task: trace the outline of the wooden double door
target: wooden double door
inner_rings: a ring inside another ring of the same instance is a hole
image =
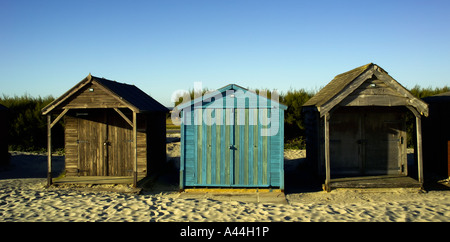
[[[331,175],[368,175],[407,174],[406,139],[406,134],[404,113],[401,109],[380,107],[346,107],[335,111],[331,116],[330,123],[330,161]]]
[[[113,110],[92,110],[84,112],[77,113],[78,136],[77,141],[78,163],[78,174],[84,176],[131,176],[133,171],[133,165],[132,161],[133,155],[132,149],[133,145],[133,135],[131,126]]]
[[[194,173],[195,178],[193,184],[186,184],[190,186],[244,187],[265,187],[270,185],[270,164],[269,137],[261,134],[263,127],[267,120],[269,109],[197,109],[195,112],[195,117],[200,125],[195,125],[194,132],[194,136],[196,140],[194,152]]]

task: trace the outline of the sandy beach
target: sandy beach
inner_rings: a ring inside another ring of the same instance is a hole
[[[132,189],[126,185],[77,187],[69,186],[45,188],[46,156],[38,154],[13,153],[11,157],[11,166],[0,171],[0,221],[105,221],[172,221],[181,222],[188,221],[255,222],[278,221],[351,221],[355,222],[376,221],[416,222],[429,221],[450,221],[450,189],[442,189],[422,191],[415,189],[337,189],[328,193],[318,190],[282,194],[284,202],[275,202],[262,194],[256,195],[257,200],[245,200],[255,194],[240,195],[199,193],[179,193],[170,175],[160,177],[154,185],[138,194],[131,193]],[[297,169],[305,155],[305,151],[293,150],[285,152],[286,169]],[[168,162],[172,162],[174,167],[177,160],[177,141],[175,137],[168,145]],[[63,169],[63,156],[54,158],[57,169]]]

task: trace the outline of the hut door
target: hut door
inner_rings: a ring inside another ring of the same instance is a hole
[[[197,109],[195,115],[198,123],[203,125],[195,125],[194,137],[197,138],[195,153],[196,166],[195,169],[196,185],[201,186],[220,186],[225,187],[229,186],[246,187],[268,186],[269,182],[268,171],[268,149],[262,147],[268,147],[268,137],[261,136],[258,115],[258,109]],[[201,116],[198,112],[203,112]]]
[[[100,176],[105,175],[105,153],[103,147],[103,143],[106,136],[105,113],[101,112],[86,112],[77,113],[78,127],[78,137],[77,141],[78,149],[78,175],[87,176]]]
[[[268,154],[269,140],[268,136],[261,136],[261,127],[265,124],[269,124],[264,120],[260,121],[259,116],[262,115],[262,117],[267,118],[268,116],[269,109],[235,109],[234,142],[234,181],[233,185],[238,186],[269,186],[269,173],[270,175],[268,164],[269,156]]]
[[[330,123],[330,164],[333,174],[360,174],[362,171],[362,148],[361,150],[362,139],[360,125],[361,127],[361,120],[359,114],[352,112],[347,112],[341,111],[333,113]]]
[[[133,155],[132,151],[133,145],[133,135],[131,126],[117,113],[113,111],[109,111],[107,119],[107,134],[105,138],[104,147],[106,155],[107,173],[108,176],[132,176],[133,168]]]
[[[407,174],[406,158],[402,154],[406,153],[406,135],[403,131],[403,119],[400,113],[390,112],[368,112],[364,114],[365,157],[364,162],[364,168],[365,174]]]
[[[126,121],[115,112],[101,111],[92,111],[83,113],[83,117],[78,119],[78,174],[84,176],[131,176],[133,171],[132,154],[132,130]]]

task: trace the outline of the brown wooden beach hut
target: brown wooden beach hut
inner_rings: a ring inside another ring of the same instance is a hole
[[[422,123],[423,139],[423,149],[425,171],[431,176],[437,176],[441,178],[446,178],[450,177],[450,92],[448,92],[424,98],[422,99],[429,104],[429,110],[430,114],[429,117],[425,118]]]
[[[9,128],[8,121],[8,108],[0,104],[0,166],[2,165],[6,165],[9,163],[8,142],[8,126]]]
[[[376,64],[370,63],[337,76],[304,105],[303,109],[305,117],[307,153],[307,160],[320,174],[325,176],[324,188],[328,191],[333,187],[346,186],[356,187],[385,186],[421,186],[423,181],[421,129],[421,115],[428,116],[428,107],[426,103],[415,97],[384,70]],[[418,174],[418,181],[407,178],[408,170],[407,162],[405,113],[412,112],[416,119],[416,146]]]
[[[133,183],[136,187],[137,181],[162,165],[165,160],[165,115],[169,110],[135,86],[89,75],[60,97],[42,109],[43,115],[47,115],[48,125],[48,185],[52,184],[51,161],[51,129],[63,116],[65,121],[65,178],[57,182],[82,183]]]

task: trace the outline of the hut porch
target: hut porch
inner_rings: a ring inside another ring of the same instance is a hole
[[[361,176],[355,177],[335,178],[330,180],[330,187],[333,188],[400,188],[398,187],[405,188],[415,188],[419,189],[423,186],[419,181],[413,178],[408,176],[390,175],[380,175],[378,176]]]

